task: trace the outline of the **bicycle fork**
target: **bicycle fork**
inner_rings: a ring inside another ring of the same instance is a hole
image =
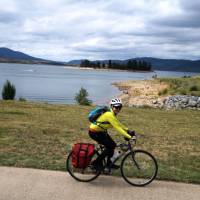
[[[131,152],[131,156],[135,165],[136,165],[137,169],[140,170],[140,166],[138,164],[135,159],[135,153],[132,149]]]

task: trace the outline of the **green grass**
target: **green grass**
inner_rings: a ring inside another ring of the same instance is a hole
[[[167,83],[169,86],[168,88],[161,91],[159,93],[160,97],[162,95],[174,95],[176,94],[185,95],[200,96],[200,76],[195,76],[193,77],[172,78],[162,78],[158,79],[158,81]]]
[[[89,106],[67,105],[54,105],[15,101],[0,101],[0,166],[6,166],[27,167],[44,169],[59,170],[65,170],[65,163],[67,154],[70,150],[73,143],[83,141],[91,141],[87,133],[89,124],[87,117],[89,111],[93,108]],[[146,135],[138,139],[137,148],[146,150],[150,152],[157,158],[159,167],[158,179],[167,180],[171,180],[187,182],[200,183],[200,175],[199,171],[200,167],[200,112],[192,110],[183,110],[171,111],[149,108],[130,108],[124,107],[119,116],[120,121],[132,129],[134,129],[138,132]],[[123,140],[123,138],[113,130],[110,130],[110,134],[117,140]]]

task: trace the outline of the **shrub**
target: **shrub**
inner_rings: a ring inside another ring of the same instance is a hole
[[[2,95],[3,100],[13,100],[15,98],[16,90],[14,85],[9,82],[11,81],[7,80],[3,87],[2,94]]]
[[[26,101],[26,99],[22,97],[21,98],[20,96],[19,101],[24,101],[22,102]]]
[[[157,79],[158,77],[157,73],[156,75],[155,73],[152,77],[153,79]]]
[[[178,92],[179,94],[183,95],[187,95],[188,93],[186,89],[181,88]]]
[[[199,91],[200,90],[197,85],[194,85],[190,87],[189,90],[192,91]]]
[[[162,95],[166,95],[168,93],[168,89],[166,88],[164,89],[160,91],[159,91],[158,95],[161,96]]]
[[[91,105],[92,101],[87,98],[89,95],[87,91],[87,90],[82,87],[81,88],[78,93],[77,93],[75,97],[75,101],[80,105]]]
[[[181,78],[191,78],[191,76],[187,76],[185,75]]]

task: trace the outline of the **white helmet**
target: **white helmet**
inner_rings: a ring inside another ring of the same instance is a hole
[[[122,102],[121,99],[117,98],[113,99],[110,101],[110,106],[122,106]]]

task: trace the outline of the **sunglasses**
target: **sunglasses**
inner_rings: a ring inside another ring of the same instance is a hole
[[[115,109],[119,109],[119,110],[123,107],[121,106],[114,106]]]

